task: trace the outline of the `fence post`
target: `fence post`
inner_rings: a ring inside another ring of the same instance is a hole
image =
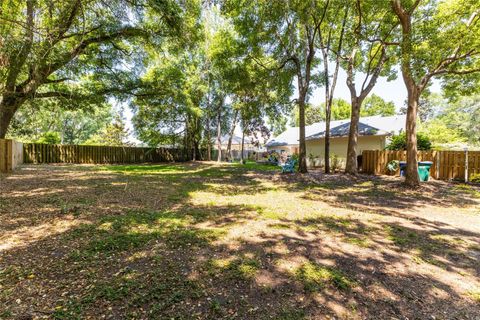
[[[464,180],[466,184],[467,183],[469,178],[468,175],[468,148],[464,148],[465,154],[465,176]]]

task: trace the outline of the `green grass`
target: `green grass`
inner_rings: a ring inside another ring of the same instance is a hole
[[[191,164],[128,165],[92,167],[88,170],[103,170],[77,180],[79,188],[38,196],[39,209],[54,210],[53,217],[73,221],[72,227],[55,234],[45,230],[46,251],[59,243],[65,250],[51,250],[61,258],[53,258],[48,254],[39,254],[30,262],[19,258],[14,266],[0,269],[0,303],[13,301],[0,317],[9,318],[8,310],[18,312],[14,301],[28,293],[18,292],[19,282],[41,287],[51,295],[45,304],[55,319],[82,319],[104,313],[109,317],[144,319],[159,317],[180,319],[201,318],[246,318],[301,319],[319,316],[309,302],[319,294],[324,298],[349,296],[342,302],[347,314],[355,318],[360,301],[346,291],[363,284],[358,279],[378,276],[365,269],[362,259],[373,251],[387,250],[392,259],[400,258],[410,262],[405,273],[436,265],[439,273],[451,272],[451,266],[469,282],[474,278],[475,256],[480,247],[467,236],[435,230],[418,228],[410,221],[371,213],[368,205],[391,194],[377,193],[372,188],[381,189],[382,185],[370,181],[350,184],[341,179],[319,185],[297,179],[271,179],[278,167],[248,162],[244,164]],[[359,195],[365,206],[347,207],[342,202],[352,202],[353,195]],[[465,293],[464,299],[480,300],[480,291]],[[378,260],[380,268],[390,267],[389,261]],[[317,251],[317,247],[332,250],[327,256]],[[455,195],[466,195],[465,187],[458,187]],[[43,278],[49,274],[62,275],[61,279]],[[82,214],[78,220],[61,214],[77,214]],[[72,288],[68,294],[62,296],[66,284]],[[389,202],[378,204],[388,212]],[[316,294],[305,301],[305,292]],[[408,297],[399,294],[399,301],[408,301]],[[328,264],[319,264],[322,259],[330,259]],[[18,209],[30,213],[30,206]],[[358,252],[361,262],[356,265]]]
[[[201,247],[206,245],[224,234],[225,230],[218,228],[202,229],[198,229],[191,226],[192,221],[192,217],[167,211],[151,211],[131,210],[127,214],[120,216],[109,216],[102,218],[97,225],[87,224],[82,226],[74,231],[73,237],[84,237],[89,239],[88,243],[79,250],[74,252],[71,256],[75,259],[79,259],[93,257],[99,254],[110,254],[135,249],[144,246],[151,241],[156,239],[161,240],[168,246],[172,248]]]
[[[387,225],[386,230],[388,234],[388,239],[391,241],[396,245],[402,247],[408,246],[412,246],[418,243],[418,239],[419,237],[417,233],[413,231],[403,227],[399,226],[388,226]]]
[[[471,195],[471,196],[476,198],[480,198],[480,191],[477,190],[477,189],[470,185],[464,184],[456,184],[452,189],[456,191],[458,191]]]
[[[197,281],[186,279],[179,271],[182,267],[174,262],[166,261],[153,266],[140,275],[132,271],[127,271],[107,281],[101,281],[90,287],[82,297],[58,302],[53,317],[56,319],[82,319],[84,312],[94,305],[100,303],[107,302],[129,307],[134,309],[138,306],[148,306],[152,314],[161,313],[173,306],[183,301],[190,299],[198,299],[202,294],[202,289]],[[145,278],[150,280],[145,282]]]
[[[304,310],[293,308],[283,307],[278,316],[274,319],[281,320],[301,320],[306,318],[306,314]]]
[[[317,292],[322,290],[328,285],[332,285],[336,288],[342,290],[348,290],[354,286],[354,282],[341,271],[337,269],[320,265],[310,261],[304,263],[294,271],[294,278],[303,284],[304,288],[307,292]]]
[[[236,257],[229,259],[210,259],[207,263],[206,267],[207,271],[210,275],[221,276],[221,275],[226,276],[231,279],[238,280],[250,280],[254,278],[256,274],[260,267],[260,262],[256,259],[242,256],[240,257]]]
[[[99,170],[110,171],[120,173],[140,175],[161,174],[166,175],[174,173],[175,174],[190,172],[198,170],[197,168],[188,166],[183,164],[159,164],[157,165],[112,165],[100,166],[96,168]]]
[[[269,172],[280,171],[282,167],[275,165],[259,163],[256,162],[251,160],[247,160],[246,163],[242,164],[238,162],[234,162],[234,165],[239,168],[248,169],[246,170],[265,171]]]
[[[349,243],[356,245],[360,247],[365,248],[369,247],[371,244],[369,240],[367,238],[363,237],[346,237],[346,241]]]
[[[478,289],[476,289],[468,291],[468,296],[475,301],[480,304],[480,288]]]

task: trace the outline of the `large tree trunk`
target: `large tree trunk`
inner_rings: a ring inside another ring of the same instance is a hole
[[[299,90],[300,92],[298,101],[299,115],[299,169],[298,169],[300,173],[307,173],[306,153],[305,132],[305,97],[306,93],[302,92],[304,90]]]
[[[400,21],[402,28],[401,55],[401,68],[404,81],[408,94],[408,102],[406,124],[407,150],[407,164],[405,184],[409,187],[415,188],[420,184],[418,172],[417,153],[417,148],[416,125],[419,98],[421,91],[414,79],[411,65],[412,61],[411,56],[413,48],[412,41],[411,14],[415,8],[414,7],[407,11],[403,8],[400,0],[392,0],[392,5],[393,9]]]
[[[196,138],[194,141],[194,146],[195,150],[194,148],[196,154],[196,158],[194,159],[198,160],[202,160],[203,158],[201,150],[198,142]]]
[[[418,172],[417,145],[416,118],[417,119],[419,96],[418,90],[415,88],[408,88],[408,104],[406,122],[406,126],[407,148],[406,152],[407,154],[407,160],[406,177],[405,184],[410,187],[418,187],[420,183]]]
[[[1,97],[0,104],[0,139],[4,139],[7,133],[10,124],[16,112],[20,106],[24,103],[25,99],[14,98],[10,97],[4,97]]]
[[[358,131],[360,115],[360,108],[361,104],[357,98],[352,98],[351,102],[352,106],[351,110],[352,110],[350,122],[350,127],[349,132],[347,154],[345,173],[356,175],[358,173],[357,160],[357,151],[358,135]]]

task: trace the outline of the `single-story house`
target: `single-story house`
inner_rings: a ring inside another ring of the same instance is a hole
[[[389,137],[393,134],[397,134],[405,130],[406,115],[396,115],[387,117],[379,116],[362,117],[359,122],[359,133],[357,150],[360,155],[363,150],[383,150],[388,143]],[[307,164],[312,165],[310,159],[314,158],[318,159],[316,165],[323,163],[325,143],[325,122],[319,122],[305,127],[306,137],[306,142]],[[335,154],[342,162],[346,159],[350,122],[349,118],[344,120],[339,120],[331,121],[330,132],[330,151],[332,155]],[[273,138],[266,143],[266,147],[268,151],[285,152],[289,154],[297,153],[299,146],[299,127],[290,127],[281,134]]]
[[[234,151],[241,151],[241,149],[242,137],[236,136],[238,135],[233,135],[231,145],[231,149]],[[244,150],[249,151],[256,151],[257,149],[250,138],[249,137],[245,137],[244,142]],[[230,135],[226,134],[226,135],[221,136],[221,146],[222,150],[227,150],[229,138],[230,138]],[[213,138],[212,141],[214,150],[218,149],[218,143],[216,138]]]

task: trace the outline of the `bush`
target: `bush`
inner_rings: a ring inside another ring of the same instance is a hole
[[[480,183],[480,173],[476,173],[478,174],[474,174],[470,176],[470,181],[476,183]]]
[[[330,161],[331,169],[335,172],[340,169],[341,165],[340,160],[337,154],[333,153],[330,156]]]
[[[60,134],[57,132],[45,132],[36,142],[36,143],[53,144],[59,144],[61,141]]]
[[[393,135],[389,144],[386,148],[388,150],[406,150],[407,144],[406,133],[403,132],[397,135]],[[430,150],[432,145],[430,139],[425,135],[421,133],[417,133],[417,149],[420,150]]]

